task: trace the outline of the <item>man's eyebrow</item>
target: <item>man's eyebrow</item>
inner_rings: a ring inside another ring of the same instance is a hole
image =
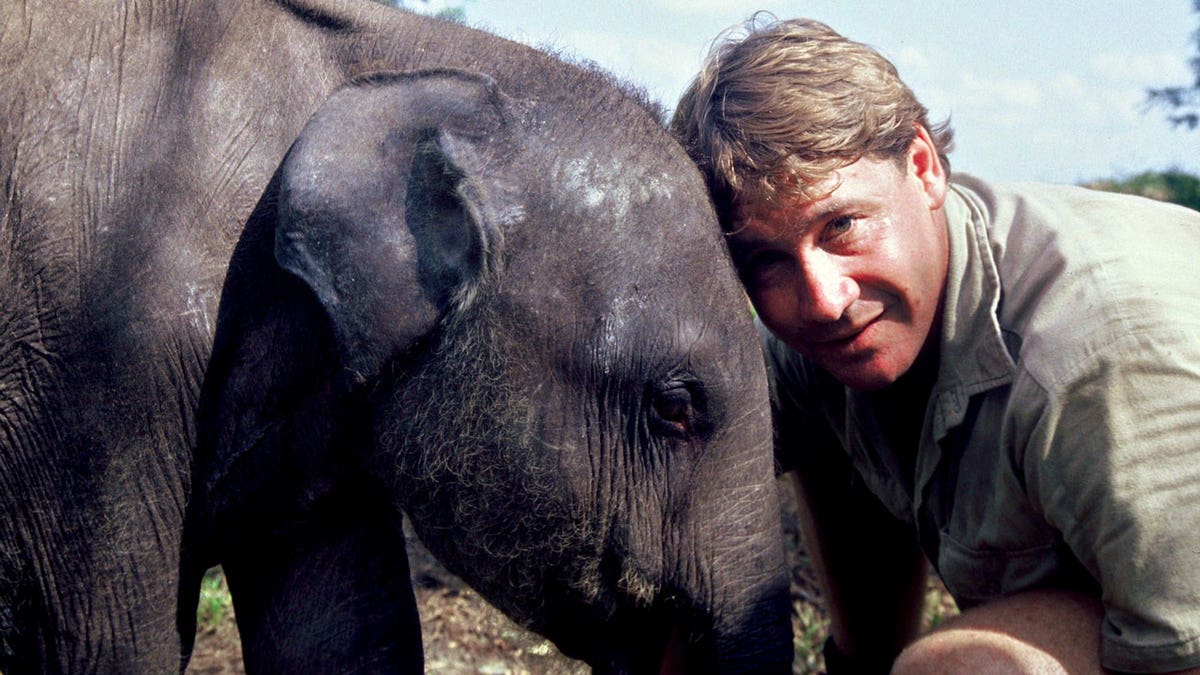
[[[836,196],[823,203],[814,210],[806,214],[808,222],[815,225],[823,222],[837,215],[841,215],[847,211],[857,208],[857,201],[853,198],[848,198],[840,196]]]
[[[738,242],[741,248],[768,245],[787,237],[802,237],[810,230],[820,226],[832,218],[859,207],[859,201],[851,197],[832,196],[812,210],[804,213],[802,219],[797,217],[782,223],[782,227],[775,228],[779,232],[774,236],[766,236],[751,230],[744,224],[733,228],[727,235],[731,242]]]

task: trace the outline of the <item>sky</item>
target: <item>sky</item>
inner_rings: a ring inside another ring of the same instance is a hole
[[[848,37],[874,46],[897,65],[901,76],[938,121],[949,117],[957,135],[951,158],[953,169],[996,180],[1031,180],[1070,183],[1129,176],[1148,170],[1180,169],[1200,175],[1200,130],[1173,129],[1162,109],[1146,107],[1146,88],[1188,84],[1192,79],[1187,60],[1196,53],[1191,37],[1200,25],[1200,14],[1192,12],[1192,0],[1014,0],[985,2],[930,0],[814,0],[781,2],[769,0],[434,0],[407,3],[424,12],[449,5],[464,7],[468,24],[534,46],[551,48],[575,60],[589,60],[642,87],[670,110],[699,67],[716,35],[763,9],[781,18],[805,16],[821,20]]]

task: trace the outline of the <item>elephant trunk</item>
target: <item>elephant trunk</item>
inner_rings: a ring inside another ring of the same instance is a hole
[[[696,662],[695,657],[708,658],[702,654],[691,655],[687,660],[688,672],[749,673],[790,673],[794,651],[791,622],[790,580],[786,565],[777,493],[773,482],[753,488],[753,498],[739,502],[750,510],[745,520],[737,519],[738,528],[721,536],[731,540],[712,561],[710,570],[712,614],[712,637],[715,650],[711,661]],[[726,513],[725,519],[717,522],[731,522]]]
[[[789,586],[777,498],[773,482],[740,493],[739,498],[725,501],[722,514],[692,521],[700,531],[682,535],[682,540],[697,544],[678,551],[678,557],[667,555],[668,574],[651,604],[624,597],[613,616],[603,612],[593,630],[578,628],[588,622],[575,619],[573,630],[557,634],[554,624],[546,627],[564,653],[588,661],[598,675],[659,674],[790,673],[793,656]],[[731,519],[730,510],[742,512]]]

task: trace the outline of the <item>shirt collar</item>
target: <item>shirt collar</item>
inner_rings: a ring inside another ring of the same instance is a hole
[[[944,207],[949,237],[949,263],[945,289],[939,372],[933,395],[933,437],[939,441],[949,429],[961,423],[966,412],[968,399],[973,395],[1011,382],[1016,365],[1005,346],[997,315],[1002,293],[998,270],[989,244],[987,212],[975,194],[963,185],[951,184]]]

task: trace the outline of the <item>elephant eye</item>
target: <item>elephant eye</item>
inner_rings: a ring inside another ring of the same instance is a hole
[[[666,436],[685,437],[697,435],[706,435],[711,429],[705,415],[705,402],[703,389],[698,382],[677,380],[660,384],[652,393],[650,404],[650,416],[651,428],[655,433]]]

